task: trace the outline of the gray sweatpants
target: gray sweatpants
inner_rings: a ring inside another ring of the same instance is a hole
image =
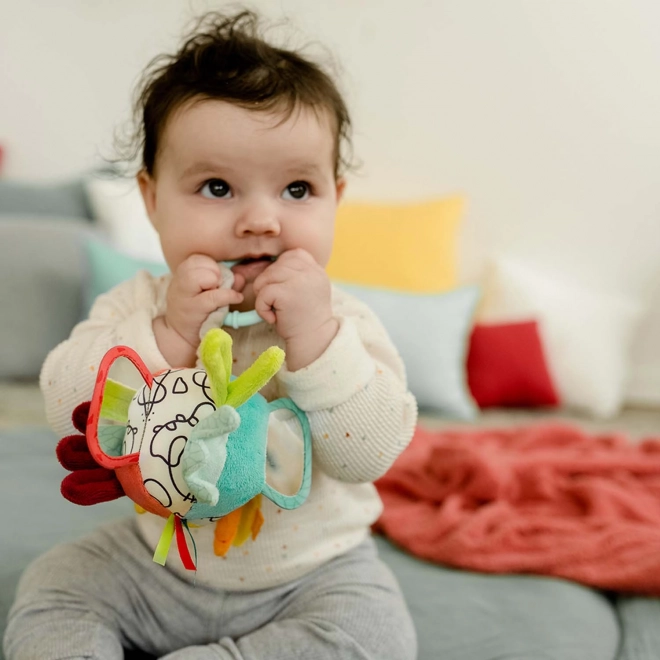
[[[7,660],[57,660],[81,658],[105,660],[121,660],[125,649],[140,649],[153,656],[173,660],[415,660],[417,653],[415,629],[396,581],[388,568],[379,560],[372,539],[298,580],[272,589],[253,592],[225,592],[192,584],[153,562],[151,550],[143,543],[133,520],[108,524],[78,542],[57,546],[29,566],[20,581],[15,602],[9,615],[4,644]]]

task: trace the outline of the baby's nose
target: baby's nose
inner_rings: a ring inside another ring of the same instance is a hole
[[[261,204],[255,204],[245,208],[238,221],[237,226],[237,232],[239,235],[248,234],[279,234],[279,222],[277,212],[275,208],[268,204],[263,203]]]

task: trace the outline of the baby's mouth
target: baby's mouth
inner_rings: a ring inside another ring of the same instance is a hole
[[[236,267],[259,262],[265,262],[267,265],[276,260],[276,256],[265,255],[258,257],[246,257],[242,259],[230,261],[225,261],[223,262],[226,266],[232,270]]]
[[[252,281],[266,269],[277,257],[268,255],[264,255],[259,257],[246,257],[240,260],[224,262],[225,265],[230,268],[234,275],[242,275],[245,279],[246,283]]]

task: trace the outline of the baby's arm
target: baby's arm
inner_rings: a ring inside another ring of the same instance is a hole
[[[91,398],[97,374],[97,369],[103,356],[111,347],[122,344],[135,349],[152,373],[169,366],[157,346],[152,329],[153,318],[157,315],[160,293],[163,288],[161,280],[141,271],[134,279],[123,283],[98,298],[91,311],[89,318],[76,326],[70,337],[55,348],[47,357],[41,371],[40,384],[44,398],[47,418],[51,427],[61,437],[75,432],[71,423],[71,414],[77,405]]]
[[[195,366],[201,325],[210,313],[217,308],[241,302],[243,295],[235,290],[220,288],[221,275],[218,265],[208,256],[193,254],[180,264],[166,285],[161,278],[155,278],[142,271],[134,279],[120,285],[97,300],[90,313],[90,318],[74,328],[70,338],[54,349],[47,358],[42,369],[40,382],[46,405],[47,419],[57,434],[63,436],[74,432],[70,419],[71,413],[78,404],[91,398],[96,378],[96,371],[105,353],[115,345],[126,345],[136,351],[151,373],[171,367]]]
[[[303,369],[292,372],[284,367],[277,376],[294,402],[307,413],[312,433],[315,461],[329,476],[342,481],[357,483],[373,481],[384,474],[410,441],[417,421],[417,406],[413,395],[408,391],[403,363],[381,323],[368,307],[346,294],[339,294],[333,302],[333,310],[340,324],[339,332],[321,357]]]

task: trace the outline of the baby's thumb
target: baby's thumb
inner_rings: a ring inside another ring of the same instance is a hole
[[[242,292],[246,284],[246,280],[244,276],[245,275],[237,274],[234,277],[234,281],[232,287],[235,291]]]
[[[230,304],[236,304],[240,302],[240,298],[234,290],[229,291],[225,289],[215,289],[202,294],[206,299],[207,297],[209,304],[212,300],[212,305],[215,309],[208,316],[201,326],[199,334],[201,340],[211,328],[215,328],[222,327],[224,320],[228,313]]]

